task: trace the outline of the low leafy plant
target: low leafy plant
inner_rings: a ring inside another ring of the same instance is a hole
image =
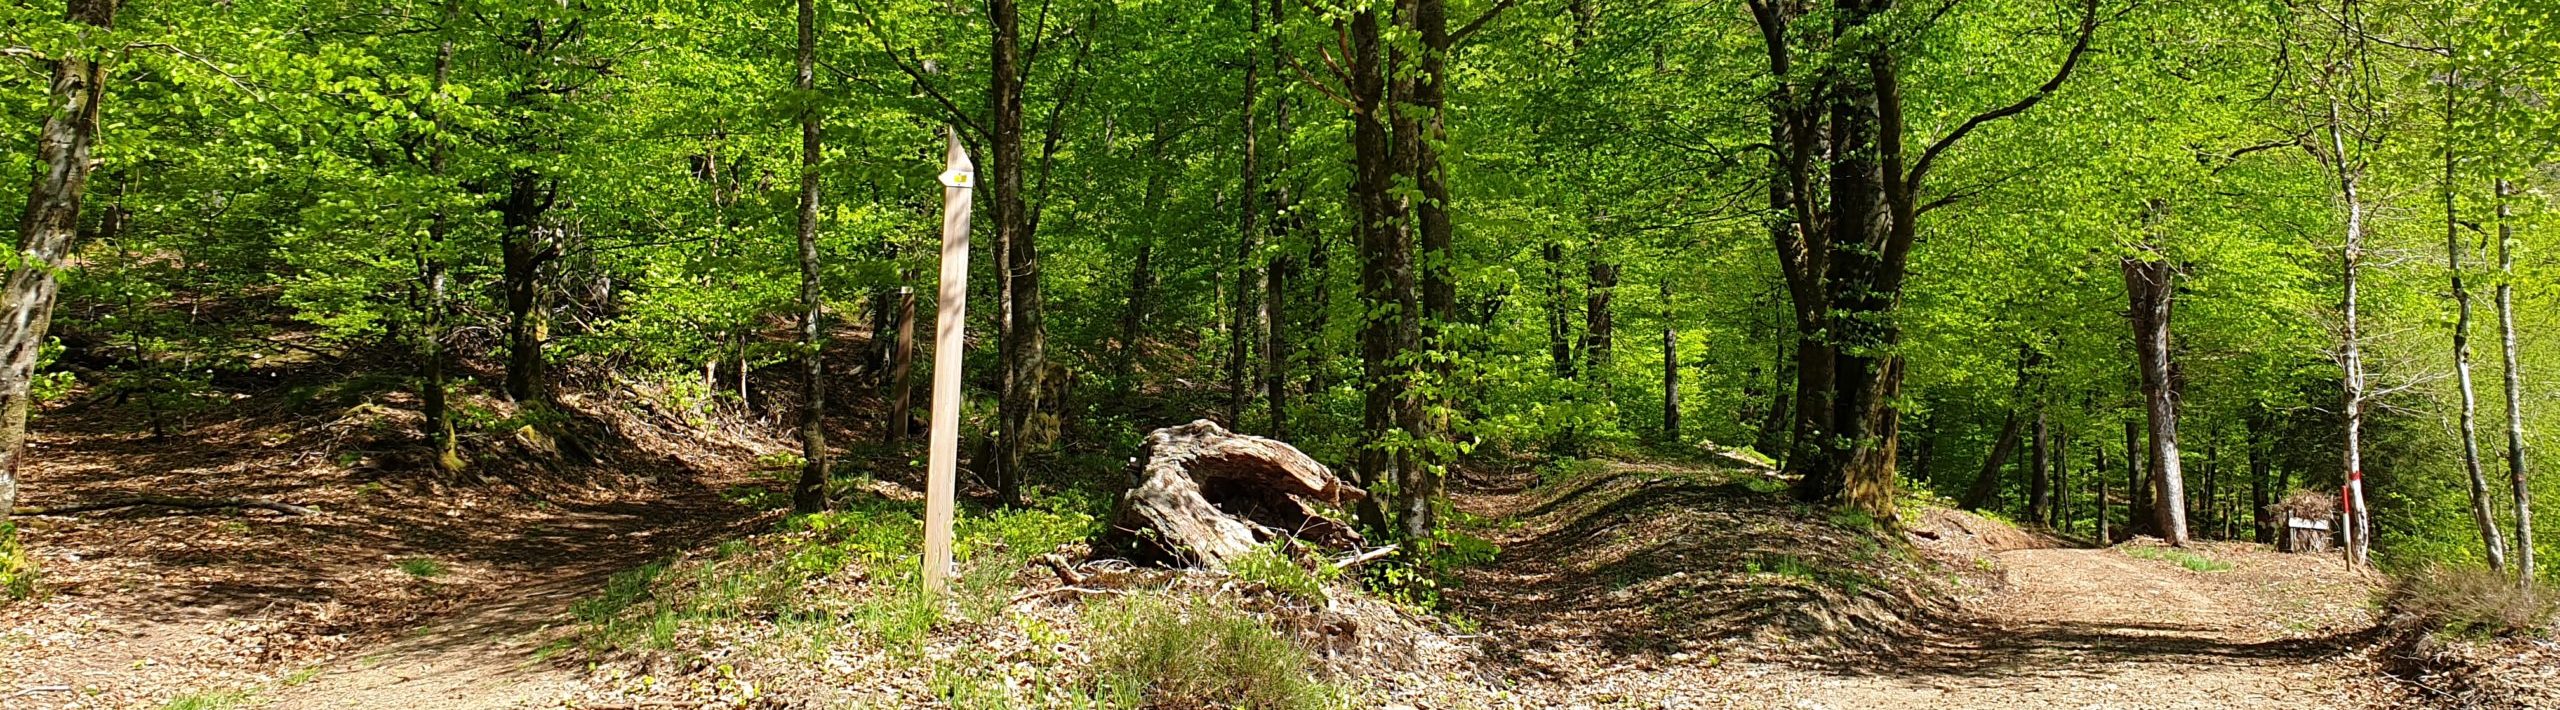
[[[2483,568],[2431,565],[2399,578],[2383,600],[2387,609],[2434,629],[2466,637],[2549,636],[2560,621],[2560,590],[2544,584],[2520,585],[2512,576]]]
[[[1341,570],[1326,561],[1318,560],[1312,569],[1291,558],[1278,543],[1261,546],[1228,564],[1228,571],[1239,580],[1260,585],[1310,605],[1325,606],[1330,600],[1324,589],[1326,584],[1341,575]]]
[[[212,691],[208,692],[192,693],[172,697],[161,706],[162,710],[228,710],[232,708],[242,708],[250,705],[250,698],[247,694],[237,691]]]
[[[0,519],[0,600],[24,599],[34,595],[41,572],[31,556],[27,554],[18,539],[15,524]]]

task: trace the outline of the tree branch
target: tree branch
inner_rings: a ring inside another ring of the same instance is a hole
[[[1516,0],[1500,0],[1476,18],[1449,35],[1449,44],[1453,47],[1463,43],[1469,37],[1482,29],[1499,15],[1516,4]]]
[[[954,102],[941,92],[920,68],[921,61],[911,48],[903,60],[894,49],[893,44],[873,19],[869,11],[857,0],[855,14],[878,43],[882,54],[914,81],[916,85],[943,107],[956,123],[973,135],[986,136],[986,131]],[[852,75],[822,60],[819,64],[841,77],[851,79]],[[915,60],[912,66],[908,60]]]
[[[1987,123],[2019,114],[2031,108],[2053,93],[2067,81],[2089,49],[2098,23],[2098,0],[2083,0],[2083,11],[2077,38],[2056,73],[2029,95],[2011,104],[1974,116],[1927,148],[1903,180],[1907,194],[1917,195],[1927,173],[1941,154],[1969,133]]]

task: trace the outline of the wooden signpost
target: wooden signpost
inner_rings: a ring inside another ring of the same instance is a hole
[[[975,183],[973,164],[953,131],[946,129],[946,169],[939,178],[945,189],[930,422],[927,493],[922,578],[927,594],[944,593],[952,570],[952,537],[961,386],[965,303],[968,285],[969,229],[972,191]]]

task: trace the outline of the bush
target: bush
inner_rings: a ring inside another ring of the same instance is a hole
[[[1331,687],[1313,678],[1314,668],[1304,649],[1249,615],[1195,598],[1186,604],[1145,598],[1135,598],[1095,609],[1090,618],[1103,640],[1094,651],[1097,694],[1119,705],[1152,708],[1195,708],[1316,709],[1340,705]]]
[[[2507,574],[2481,568],[2432,565],[2396,580],[2385,601],[2387,608],[2426,627],[2464,636],[2490,637],[2541,636],[2549,634],[2560,619],[2560,591],[2541,584],[2525,586]]]

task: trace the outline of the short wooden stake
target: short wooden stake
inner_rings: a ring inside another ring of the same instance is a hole
[[[940,176],[945,189],[930,423],[928,471],[922,578],[927,594],[944,593],[952,570],[952,546],[956,468],[964,343],[965,305],[968,286],[969,229],[974,166],[952,130],[946,129],[946,169]]]

